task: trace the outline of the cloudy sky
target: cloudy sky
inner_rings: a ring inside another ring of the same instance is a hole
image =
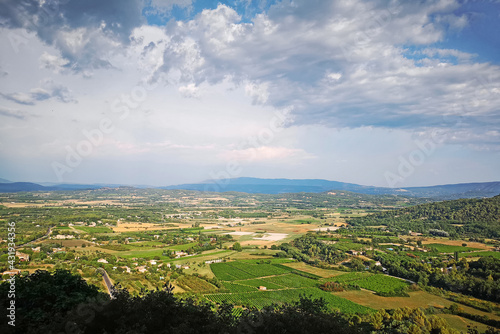
[[[14,181],[170,185],[227,177],[318,178],[378,186],[412,186],[500,180],[500,1],[442,0],[405,1],[251,0],[224,1],[168,0],[1,0],[0,11],[0,177]]]

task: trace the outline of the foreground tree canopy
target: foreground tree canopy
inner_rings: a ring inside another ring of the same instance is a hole
[[[126,290],[118,288],[114,299],[110,299],[107,295],[99,292],[95,286],[88,285],[81,277],[62,270],[53,272],[39,271],[29,276],[16,278],[16,327],[9,326],[5,321],[1,323],[0,332],[5,333],[185,333],[343,333],[370,333],[374,331],[382,333],[455,333],[443,319],[427,315],[420,309],[411,309],[407,308],[378,312],[367,316],[349,315],[327,311],[325,301],[321,299],[312,300],[304,296],[292,305],[267,307],[261,310],[247,310],[239,317],[233,316],[233,305],[201,302],[191,298],[178,298],[172,294],[172,286],[168,285],[162,290],[149,291],[140,296],[131,296]],[[6,297],[10,285],[5,282],[0,285],[1,306],[5,309],[10,301]],[[496,333],[492,328],[489,333]]]

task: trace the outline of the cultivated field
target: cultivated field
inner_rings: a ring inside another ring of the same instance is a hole
[[[225,301],[246,307],[260,308],[273,304],[291,303],[298,300],[301,295],[317,298],[321,297],[325,299],[330,309],[337,309],[347,313],[365,313],[370,312],[370,308],[359,305],[321,290],[318,287],[320,283],[319,276],[290,267],[285,265],[291,260],[268,259],[270,260],[246,260],[212,264],[211,268],[216,277],[223,282],[225,293],[205,294],[206,299],[219,303]]]

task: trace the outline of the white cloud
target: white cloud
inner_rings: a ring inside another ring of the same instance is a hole
[[[424,59],[412,60],[399,45],[408,44],[426,45],[442,40],[447,28],[431,17],[447,16],[448,21],[459,4],[453,1],[431,1],[425,5],[412,3],[385,5],[381,2],[345,2],[341,3],[296,1],[292,4],[285,2],[272,6],[268,13],[256,15],[251,24],[242,22],[236,11],[222,4],[213,10],[205,10],[188,22],[176,22],[166,28],[167,41],[162,64],[157,73],[170,73],[184,87],[194,83],[208,82],[212,84],[230,78],[236,83],[246,82],[246,91],[254,104],[262,103],[276,107],[292,106],[298,124],[319,123],[337,127],[355,127],[369,125],[385,127],[418,127],[439,123],[443,113],[453,112],[452,105],[457,103],[457,95],[466,96],[477,95],[477,88],[472,79],[480,77],[493,83],[500,82],[500,69],[495,65],[471,63],[475,55],[452,49],[426,48],[420,54]],[[496,111],[496,97],[491,96],[480,103],[482,115],[490,115]],[[451,58],[456,59],[458,64],[452,63]],[[471,104],[464,98],[463,103]]]
[[[199,97],[199,90],[194,83],[190,83],[192,84],[187,84],[189,85],[179,87],[179,92],[183,97],[188,98],[194,98]]]
[[[0,116],[14,118],[20,120],[24,120],[26,117],[26,113],[22,111],[18,110],[14,110],[9,108],[5,108],[0,106]]]
[[[51,79],[46,79],[41,82],[41,87],[37,87],[30,90],[29,93],[18,92],[16,93],[0,93],[0,95],[6,99],[14,102],[18,104],[29,105],[34,105],[38,102],[54,98],[61,102],[66,103],[73,103],[77,102],[68,89],[62,85],[54,83]]]
[[[4,100],[0,115],[8,123],[2,136],[14,144],[10,154],[21,151],[28,155],[63,159],[65,145],[75,145],[84,138],[83,130],[95,129],[104,117],[112,118],[115,129],[86,161],[101,162],[105,159],[136,158],[151,166],[162,165],[174,184],[175,177],[191,171],[203,179],[210,169],[220,170],[222,163],[235,159],[245,165],[245,173],[285,175],[292,177],[318,172],[319,177],[344,179],[366,167],[365,156],[382,152],[386,160],[391,158],[391,148],[403,143],[401,150],[412,149],[410,134],[436,129],[447,133],[443,147],[462,147],[467,152],[481,151],[498,152],[498,106],[500,102],[500,69],[497,65],[479,62],[480,57],[454,46],[440,48],[436,44],[472,24],[465,15],[453,14],[460,5],[457,0],[415,2],[294,0],[278,2],[257,15],[249,15],[256,7],[242,13],[226,5],[204,10],[186,20],[173,19],[163,26],[147,26],[136,0],[128,6],[114,0],[77,12],[77,1],[70,1],[43,27],[34,27],[22,20],[39,17],[40,11],[15,11],[15,1],[7,0],[0,5],[2,22],[7,22],[0,32],[2,45],[9,45],[9,33],[24,37],[17,51],[7,47],[3,52],[0,71],[0,88]],[[145,2],[158,15],[167,15],[176,6],[188,12],[195,10],[189,0],[158,1]],[[273,132],[273,142],[251,145],[249,140],[276,126],[274,111],[289,109],[286,125]],[[379,170],[393,167],[378,163],[363,182],[382,174]],[[139,101],[129,99],[143,88],[146,96]],[[303,170],[292,170],[301,163],[308,167]],[[116,103],[128,113],[116,112]],[[16,110],[20,103],[26,111]],[[32,34],[22,34],[27,28]],[[127,168],[115,163],[116,168]]]
[[[340,73],[328,73],[326,76],[326,78],[330,81],[337,81],[341,79],[342,78],[342,74]]]
[[[289,163],[292,161],[297,162],[306,159],[310,159],[315,157],[301,149],[288,148],[284,147],[264,146],[260,147],[255,147],[243,149],[226,151],[219,154],[219,157],[227,161],[248,162],[262,162],[262,161],[282,164],[285,163]]]
[[[246,95],[252,98],[252,104],[262,104],[266,103],[269,97],[268,87],[267,83],[256,84],[258,83],[248,83],[245,87],[245,91]]]
[[[61,72],[64,68],[64,66],[68,64],[70,62],[66,59],[62,58],[61,57],[52,55],[46,52],[44,52],[40,57],[40,67],[43,68],[53,70],[57,73]]]

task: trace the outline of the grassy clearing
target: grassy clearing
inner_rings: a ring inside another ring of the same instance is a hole
[[[332,277],[340,275],[345,274],[345,272],[327,269],[318,268],[307,264],[303,262],[291,262],[287,263],[284,263],[285,266],[301,271],[316,275],[325,278]]]
[[[439,314],[437,316],[446,320],[451,327],[463,333],[467,333],[469,324],[472,327],[476,326],[478,331],[482,333],[488,329],[488,326],[481,323],[470,320],[456,315],[446,314]]]
[[[442,244],[436,243],[432,243],[434,244],[427,244],[426,247],[431,248],[435,248],[440,253],[449,253],[460,252],[477,250],[479,249],[475,248],[460,246]]]
[[[60,244],[64,247],[80,247],[83,245],[90,246],[94,245],[92,243],[84,240],[77,239],[61,240],[48,239],[41,241],[36,244],[51,243],[55,243],[53,242]]]
[[[177,285],[181,286],[184,290],[193,292],[198,293],[208,293],[217,291],[218,288],[204,280],[194,276],[182,276],[177,279]]]
[[[253,292],[257,291],[257,287],[249,285],[245,285],[241,284],[238,282],[223,282],[222,284],[227,291],[231,293]]]
[[[132,247],[135,248],[128,251],[117,251],[112,254],[124,258],[135,258],[133,257],[142,258],[152,258],[158,256],[164,259],[169,259],[168,257],[162,256],[164,250],[184,251],[192,247],[198,243],[189,243],[187,244],[177,245],[160,248],[136,247]],[[132,246],[129,243],[128,247]]]
[[[235,281],[235,284],[236,283],[247,286],[253,287],[253,291],[261,286],[265,286],[267,290],[276,290],[285,288],[281,285],[278,285],[270,282],[269,280],[261,279],[248,279],[250,280]]]
[[[379,293],[393,293],[405,289],[409,284],[409,283],[400,279],[385,275],[381,274],[353,273],[348,273],[348,274],[337,276],[331,280],[337,282],[357,285],[361,288],[373,291]]]
[[[115,232],[111,229],[107,227],[103,227],[101,226],[97,227],[81,226],[75,226],[75,229],[81,231],[88,233],[111,233]]]
[[[263,281],[278,285],[283,287],[290,288],[314,287],[316,287],[319,285],[319,282],[315,280],[307,278],[292,273],[290,274],[282,275],[265,278],[262,279]]]
[[[158,241],[140,241],[138,242],[133,242],[128,244],[128,246],[135,247],[155,246],[167,246],[163,243]]]
[[[385,297],[379,296],[370,291],[364,290],[350,290],[352,291],[334,292],[335,295],[345,298],[362,305],[376,309],[391,309],[404,307],[415,308],[421,307],[426,308],[430,307],[441,308],[448,307],[455,302],[453,302],[445,298],[428,293],[424,291],[419,291],[411,292],[411,297]],[[463,305],[459,305],[459,307],[468,313],[475,314],[483,316],[483,315],[496,320],[500,320],[500,317],[491,313],[485,312]]]
[[[264,263],[258,264],[256,262],[252,263],[252,261],[232,261],[234,262],[218,263],[211,264],[211,268],[213,272],[220,280],[227,281],[231,281],[255,278],[266,276],[286,274],[293,270],[293,269],[276,264],[276,265]]]
[[[459,257],[483,257],[492,256],[495,258],[500,259],[500,252],[490,251],[485,251],[483,252],[479,252],[461,253],[460,252]]]

